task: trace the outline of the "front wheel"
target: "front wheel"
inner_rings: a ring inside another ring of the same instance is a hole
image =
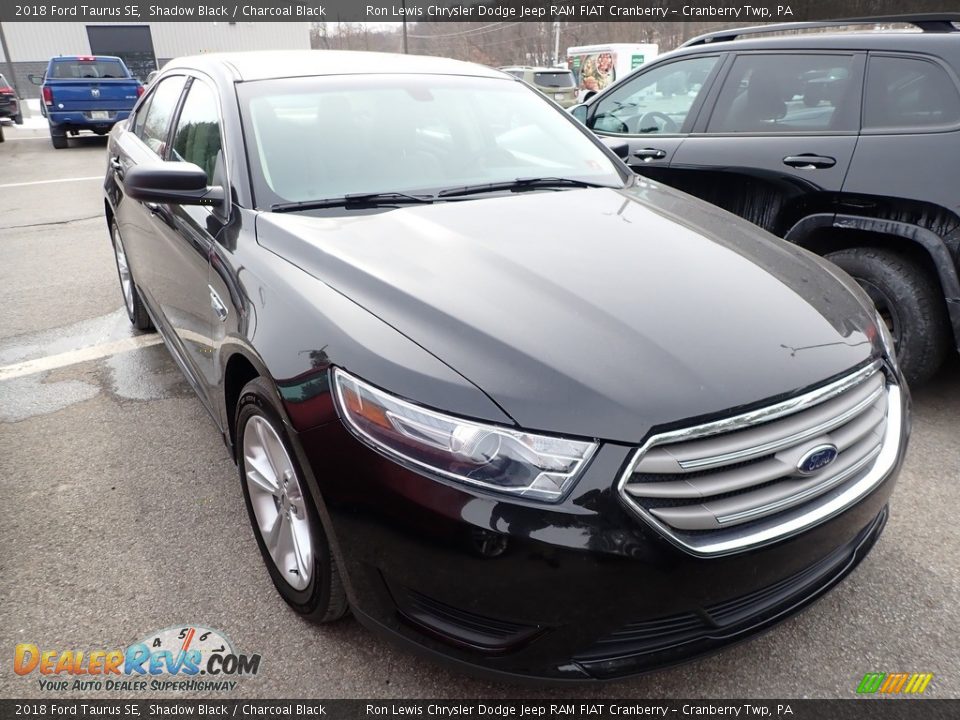
[[[343,617],[349,609],[341,577],[310,492],[296,458],[268,384],[260,377],[248,383],[242,390],[236,417],[236,431],[239,474],[250,521],[262,556],[275,587],[286,602],[297,612],[309,620],[320,623],[332,622]]]
[[[935,278],[931,278],[925,270],[909,257],[885,249],[865,247],[848,249],[828,254],[826,258],[851,275],[870,297],[894,338],[900,367],[910,385],[919,385],[930,379],[940,367],[946,356],[950,331],[943,298]]]

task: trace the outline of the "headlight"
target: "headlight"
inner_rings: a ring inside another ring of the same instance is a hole
[[[493,491],[553,502],[557,501],[574,483],[597,448],[596,443],[539,435],[466,420],[423,408],[393,396],[366,383],[337,368],[334,372],[335,397],[340,415],[351,430],[372,447],[400,460],[426,469],[452,480]]]
[[[877,327],[878,333],[881,343],[888,358],[895,367],[899,366],[896,353],[895,341],[883,318],[880,316],[879,312],[874,312],[874,321]]]

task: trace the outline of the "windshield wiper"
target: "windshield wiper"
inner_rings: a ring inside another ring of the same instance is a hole
[[[342,196],[322,199],[292,202],[278,203],[271,206],[272,212],[287,212],[338,207],[377,207],[407,204],[428,204],[434,202],[436,196],[428,195],[414,195],[397,192],[380,192],[378,193],[365,193],[347,194]]]
[[[456,188],[445,189],[437,193],[437,198],[445,198],[500,191],[521,191],[529,189],[550,188],[594,188],[605,187],[609,188],[613,186],[568,178],[552,177],[535,177],[533,178],[518,178],[511,181],[472,185]]]

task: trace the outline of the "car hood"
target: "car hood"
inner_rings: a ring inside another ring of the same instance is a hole
[[[528,192],[362,213],[292,214],[262,213],[257,222],[258,242],[374,313],[471,381],[524,428],[636,443],[653,427],[709,417],[796,392],[850,370],[875,355],[872,318],[862,302],[813,255],[777,239],[719,209],[653,183],[638,181],[632,188]]]

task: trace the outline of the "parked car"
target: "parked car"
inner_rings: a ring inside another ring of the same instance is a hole
[[[456,664],[507,675],[575,679],[616,677],[692,658],[761,631],[813,602],[852,570],[878,539],[907,441],[909,403],[886,327],[858,285],[835,266],[707,203],[637,177],[591,133],[528,87],[492,69],[450,60],[401,55],[312,51],[204,55],[170,62],[109,141],[104,207],[127,313],[137,329],[157,328],[233,452],[255,539],[277,591],[295,611],[316,622],[334,621],[350,610],[363,624]]]
[[[953,157],[960,138],[960,40],[955,15],[898,18],[925,31],[814,33],[758,38],[759,33],[844,25],[850,22],[777,25],[721,31],[692,40],[679,50],[662,57],[572,112],[598,134],[629,143],[629,165],[637,172],[703,198],[801,246],[825,256],[856,278],[876,303],[895,339],[902,369],[910,383],[922,383],[936,372],[952,347],[960,347],[960,194],[960,166],[943,158]]]
[[[2,73],[0,73],[0,119],[9,119],[19,125],[23,123],[22,109],[14,87],[8,82]]]
[[[565,68],[520,66],[508,66],[499,68],[502,71],[524,81],[564,108],[568,108],[576,104],[578,100],[578,88],[572,72]]]
[[[131,74],[121,58],[109,56],[59,56],[50,59],[46,72],[42,77],[31,76],[31,81],[41,86],[43,114],[48,120],[53,147],[59,149],[68,148],[68,135],[76,136],[81,131],[91,131],[99,135],[106,135],[116,123],[126,119],[137,100],[144,92],[143,86]]]

